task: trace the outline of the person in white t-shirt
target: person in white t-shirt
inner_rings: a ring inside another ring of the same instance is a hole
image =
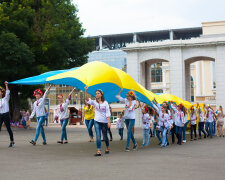
[[[93,105],[95,110],[94,125],[96,133],[96,137],[97,153],[93,156],[100,156],[102,155],[101,148],[101,130],[104,137],[104,139],[106,146],[105,154],[109,154],[110,150],[109,149],[109,140],[107,134],[107,129],[111,127],[111,123],[110,118],[111,115],[108,102],[104,99],[104,94],[102,90],[101,89],[97,89],[95,92],[96,99],[94,100],[88,98],[88,92],[87,94],[88,86],[86,86],[85,89],[85,99],[88,104]]]
[[[70,93],[67,98],[66,101],[64,101],[63,96],[64,95],[60,94],[58,95],[58,99],[59,105],[57,107],[56,113],[56,117],[54,117],[60,120],[61,128],[61,140],[56,142],[62,144],[63,144],[64,139],[65,140],[64,144],[67,144],[68,143],[67,136],[66,127],[68,123],[69,119],[68,106],[71,99],[71,96],[75,89],[75,87]]]
[[[123,90],[123,88],[122,87],[119,93],[118,93],[116,97],[120,102],[125,103],[125,109],[124,116],[125,122],[127,129],[127,142],[125,150],[127,152],[131,151],[129,149],[130,143],[130,139],[132,139],[133,143],[133,150],[136,150],[137,148],[137,144],[134,137],[132,130],[135,124],[135,110],[137,107],[136,101],[136,97],[133,91],[131,91],[127,92],[126,97],[127,98],[122,98],[120,95]]]
[[[124,120],[122,114],[119,114],[116,122],[116,128],[118,131],[119,136],[120,134],[120,140],[123,140],[123,136],[124,124]]]
[[[190,136],[191,134],[191,141],[193,141],[193,130],[194,132],[195,137],[194,140],[197,140],[196,126],[197,116],[196,107],[193,106],[188,110],[190,115],[190,120],[191,132]]]
[[[0,130],[1,132],[1,128],[3,123],[3,121],[6,127],[10,137],[10,142],[11,140],[9,147],[13,147],[15,143],[14,142],[13,132],[12,131],[10,125],[10,120],[9,107],[10,91],[8,87],[8,82],[5,82],[5,85],[6,89],[5,89],[0,86]]]
[[[145,105],[142,109],[142,120],[143,136],[143,140],[142,147],[148,146],[149,144],[149,138],[150,128],[152,128],[153,121],[152,120],[150,114],[150,107],[146,106]]]
[[[43,96],[41,95],[43,94],[41,90],[40,89],[36,89],[34,92],[33,96],[37,99],[36,100],[33,105],[33,110],[29,118],[30,119],[34,118],[35,114],[36,115],[37,123],[38,123],[37,125],[36,132],[34,140],[32,140],[29,142],[33,145],[36,145],[36,141],[37,141],[40,134],[41,133],[43,140],[43,145],[46,145],[46,139],[43,124],[44,126],[45,116],[45,103],[44,103],[50,89],[52,85],[51,84],[45,92]]]

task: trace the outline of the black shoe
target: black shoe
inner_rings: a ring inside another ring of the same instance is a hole
[[[68,144],[68,141],[65,141],[64,144]]]
[[[161,143],[157,144],[159,145],[163,144]]]
[[[57,143],[62,144],[63,144],[63,141],[57,141]]]
[[[105,154],[109,154],[111,152],[109,151],[105,151]]]
[[[102,154],[101,153],[97,153],[93,155],[97,157],[98,156],[102,156]]]
[[[137,145],[136,143],[133,147],[133,150],[137,150]]]
[[[113,139],[110,139],[110,141],[113,141]]]
[[[192,141],[193,141],[193,139],[189,140]]]
[[[35,146],[36,144],[36,142],[32,140],[31,139],[30,143]]]
[[[204,138],[206,138],[206,135],[204,135]]]
[[[197,140],[197,138],[194,138],[194,140]]]
[[[125,152],[129,152],[130,151],[128,147],[127,149],[126,147]]]
[[[41,143],[44,145],[47,145],[47,143],[45,142]]]

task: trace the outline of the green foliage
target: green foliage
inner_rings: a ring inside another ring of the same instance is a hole
[[[70,68],[80,66],[87,62],[87,54],[94,49],[94,40],[82,37],[85,31],[77,16],[77,7],[72,4],[70,0],[0,0],[0,81],[12,81],[46,72],[52,70]],[[18,92],[20,92],[20,97],[26,98],[27,92],[29,92],[31,97],[30,87],[28,88],[11,86],[11,91],[17,91],[11,93],[14,98],[18,98]],[[17,106],[17,100],[13,100],[13,106]]]

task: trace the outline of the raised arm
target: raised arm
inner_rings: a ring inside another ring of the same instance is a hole
[[[87,101],[89,101],[87,90],[88,90],[88,86],[86,86],[85,89],[85,101],[89,102]]]
[[[123,90],[123,88],[121,88],[121,89],[117,95],[117,96],[121,96],[120,95]]]
[[[5,98],[8,102],[10,98],[10,92],[8,87],[8,83],[9,82],[5,81],[5,85],[6,91]]]

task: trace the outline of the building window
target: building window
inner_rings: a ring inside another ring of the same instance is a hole
[[[161,89],[152,89],[152,92],[157,94],[158,93],[163,93],[163,90]]]
[[[162,63],[157,63],[152,65],[151,66],[151,78],[152,82],[162,82],[162,67],[161,69]]]

